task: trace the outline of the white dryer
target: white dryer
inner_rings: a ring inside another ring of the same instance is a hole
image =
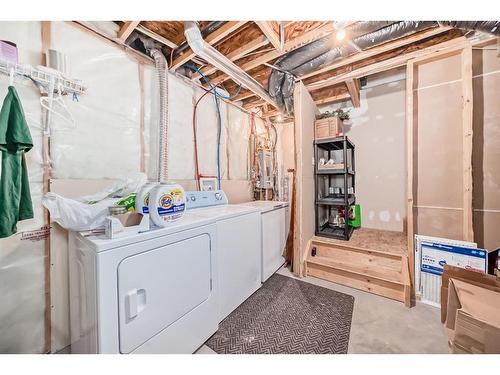
[[[289,231],[290,221],[288,202],[278,201],[253,201],[240,204],[242,206],[247,206],[257,208],[261,214],[261,277],[261,281],[264,282],[282,266],[285,262],[284,251]]]
[[[198,192],[186,192],[188,212],[194,212],[198,215],[216,220],[217,236],[218,288],[218,310],[219,322],[225,318],[261,286],[261,235],[260,212],[257,208],[239,205],[230,205],[225,194],[222,190]]]
[[[218,330],[217,301],[217,261],[215,252],[216,236],[216,226],[213,219],[186,212],[183,218],[167,227],[127,237],[110,240],[93,237],[85,237],[77,233],[70,233],[69,259],[70,283],[71,349],[73,353],[192,353]]]

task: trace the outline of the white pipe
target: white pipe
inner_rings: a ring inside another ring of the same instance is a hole
[[[195,54],[204,59],[212,65],[227,74],[234,80],[257,95],[277,109],[279,108],[276,102],[260,84],[252,77],[213,47],[204,40],[200,30],[195,21],[186,21],[184,24],[185,28],[185,32],[184,32],[187,42]]]

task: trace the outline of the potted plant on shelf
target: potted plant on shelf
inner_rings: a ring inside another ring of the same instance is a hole
[[[338,117],[340,121],[341,120],[343,125],[350,125],[353,123],[350,119],[350,110],[344,110],[340,108],[331,112],[327,111],[316,116],[316,119],[321,119],[333,117]]]

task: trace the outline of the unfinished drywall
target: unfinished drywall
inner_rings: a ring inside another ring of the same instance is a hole
[[[296,192],[294,232],[295,233],[294,244],[293,272],[296,274],[302,274],[302,264],[309,240],[314,236],[315,230],[314,169],[313,151],[314,131],[314,125],[315,117],[319,112],[312,98],[303,83],[295,85],[294,94],[295,137],[296,177],[295,181],[296,187]]]
[[[474,237],[479,246],[491,250],[500,248],[500,187],[500,58],[498,52],[498,45],[489,45],[473,51],[473,102],[474,106],[473,115],[473,200],[474,214],[473,218],[474,230]]]
[[[340,107],[346,110],[350,110],[352,125],[344,126],[344,132],[355,145],[356,183],[356,200],[361,206],[362,227],[395,231],[404,231],[403,221],[406,215],[405,194],[406,173],[405,158],[405,88],[404,71],[394,69],[390,71],[368,77],[366,85],[360,92],[360,107],[353,108],[350,101],[340,104],[321,107],[321,111],[331,111]]]
[[[415,222],[416,234],[442,237],[460,240],[463,238],[463,169],[462,148],[463,144],[462,107],[461,55],[457,54],[449,57],[418,65],[415,69],[414,108],[414,190]]]
[[[34,214],[34,219],[22,221],[17,225],[18,233],[8,238],[0,239],[0,293],[2,300],[0,307],[0,353],[41,353],[44,348],[44,242],[39,240],[32,241],[23,238],[23,234],[40,229],[43,224],[43,215],[41,203],[42,189],[42,150],[41,113],[38,90],[31,82],[16,79],[15,86],[21,100],[35,147],[26,156]],[[41,64],[41,28],[39,22],[0,22],[0,39],[15,42],[18,47],[20,63],[35,65]],[[3,100],[8,91],[9,77],[0,74],[0,96]]]

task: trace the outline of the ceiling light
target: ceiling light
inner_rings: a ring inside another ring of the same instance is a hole
[[[337,40],[337,41],[341,41],[346,37],[346,33],[345,29],[340,29],[336,32],[335,36]]]

